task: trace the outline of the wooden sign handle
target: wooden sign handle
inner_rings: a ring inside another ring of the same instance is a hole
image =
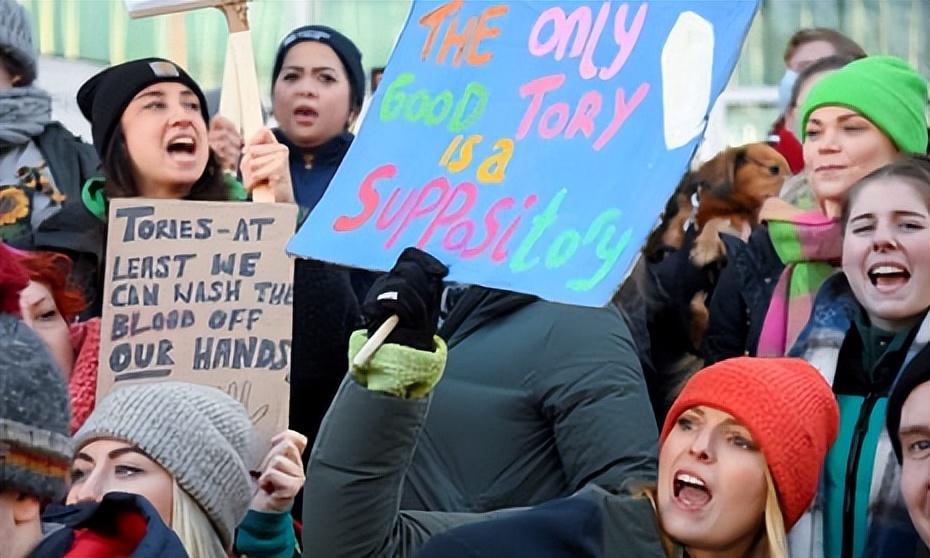
[[[224,12],[229,30],[219,113],[230,119],[239,130],[245,140],[251,138],[264,126],[250,31],[248,26],[247,7],[245,0],[237,0],[223,3],[219,8]],[[257,185],[252,191],[252,197],[255,202],[271,203],[275,201],[274,194],[269,185]]]
[[[370,359],[398,324],[399,320],[398,315],[392,315],[383,323],[367,341],[356,355],[352,362],[352,366],[356,368],[364,367]]]

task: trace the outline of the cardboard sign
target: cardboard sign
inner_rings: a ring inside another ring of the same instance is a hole
[[[560,2],[457,2],[415,2],[361,130],[325,195],[287,249],[295,255],[371,269],[389,269],[406,245],[426,250],[450,266],[450,280],[535,294],[550,300],[596,306],[605,304],[623,277],[693,155],[705,127],[707,113],[729,79],[756,8],[756,1]]]
[[[292,310],[292,261],[283,250],[296,222],[295,205],[175,201],[132,198],[111,200],[110,209],[97,400],[120,386],[143,381],[182,381],[214,386],[242,401],[263,437],[269,438],[287,427]]]

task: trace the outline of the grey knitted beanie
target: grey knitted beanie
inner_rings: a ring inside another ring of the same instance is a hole
[[[12,490],[29,494],[41,499],[51,501],[62,500],[67,490],[67,481],[73,456],[69,426],[70,420],[68,395],[63,377],[40,339],[29,327],[12,315],[0,313],[0,491]]]
[[[75,448],[79,450],[96,439],[114,439],[133,444],[169,472],[181,488],[193,498],[211,520],[225,547],[231,548],[235,527],[245,518],[252,495],[249,471],[258,465],[258,440],[246,410],[241,404],[217,388],[178,382],[161,382],[134,385],[118,388],[101,401],[75,436]]]
[[[26,10],[14,0],[0,0],[0,55],[10,58],[16,65],[18,70],[21,74],[22,81],[15,85],[24,86],[31,84],[36,76],[36,53],[33,46],[31,25]]]

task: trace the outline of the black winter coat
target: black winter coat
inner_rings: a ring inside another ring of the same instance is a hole
[[[709,306],[710,319],[704,342],[704,356],[706,365],[737,356],[755,356],[764,320],[776,285],[785,266],[776,253],[766,226],[759,226],[751,235],[747,244],[730,235],[720,235],[726,246],[728,257],[727,267],[722,272]]]
[[[693,325],[690,304],[695,295],[702,292],[709,296],[713,291],[720,274],[721,262],[712,262],[703,267],[693,264],[689,256],[696,234],[692,227],[686,233],[682,248],[675,250],[667,250],[661,260],[653,262],[641,258],[614,298],[614,303],[621,311],[634,339],[658,425],[662,425],[667,410],[687,378],[701,366],[699,347],[692,346],[691,335]]]

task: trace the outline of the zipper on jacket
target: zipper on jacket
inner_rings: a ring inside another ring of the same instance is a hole
[[[873,408],[881,396],[875,393],[869,393],[862,404],[851,441],[847,464],[843,510],[843,529],[841,551],[841,558],[853,558],[855,514],[857,476],[863,442],[868,430],[869,419]]]

